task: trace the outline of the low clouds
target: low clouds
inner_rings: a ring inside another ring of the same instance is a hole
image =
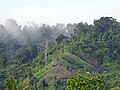
[[[17,22],[13,19],[7,19],[5,24],[5,28],[8,32],[10,34],[17,38],[18,37],[20,36],[21,32],[21,26],[17,24]]]
[[[1,23],[0,28],[0,39],[3,39],[4,37],[4,41],[9,40],[14,40],[18,42],[23,45],[30,45],[35,43],[33,42],[37,43],[36,42],[39,44],[45,41],[47,41],[51,43],[55,43],[56,38],[60,35],[63,34],[67,36],[70,36],[71,32],[72,34],[75,27],[76,26],[71,24],[65,25],[61,23],[57,23],[56,25],[52,26],[44,24],[40,25],[36,24],[32,22],[29,23],[29,25],[26,25],[21,28],[21,25],[17,24],[16,20],[10,18],[9,20],[8,18],[3,26]],[[67,33],[66,31],[67,29]],[[71,28],[73,29],[70,29]]]

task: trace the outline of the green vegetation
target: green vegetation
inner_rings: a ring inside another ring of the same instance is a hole
[[[14,77],[12,76],[11,75],[10,80],[9,78],[6,82],[6,90],[32,90],[32,88],[30,84],[29,78],[28,77],[22,81],[20,81],[17,85],[17,83]]]
[[[111,90],[120,90],[120,88],[118,87],[114,87],[116,88],[112,88]]]
[[[91,76],[90,74],[87,75],[83,74],[85,75],[80,75],[76,77],[68,79],[68,83],[70,84],[67,88],[67,90],[103,90],[103,88],[102,81],[96,77],[95,76]]]
[[[14,35],[7,30],[4,25],[0,25],[0,90],[5,90],[5,88],[9,90],[22,90],[22,88],[26,88],[28,90],[32,89],[35,90],[65,90],[68,86],[70,90],[74,89],[79,90],[113,90],[117,87],[120,87],[120,30],[120,23],[115,19],[111,17],[102,17],[98,20],[95,20],[93,25],[89,25],[86,23],[81,22],[77,24],[69,24],[65,26],[62,24],[58,24],[55,26],[43,25],[40,27],[32,27],[34,26],[29,27],[25,26],[22,30],[18,30],[14,31],[19,35]],[[83,76],[87,72],[91,73],[91,75],[87,75]],[[68,85],[66,80],[73,84]],[[13,27],[18,27],[13,25],[11,29],[15,29]],[[84,87],[82,84],[79,83],[84,83]],[[104,84],[101,84],[101,80],[102,82]],[[12,22],[16,23],[15,21]]]

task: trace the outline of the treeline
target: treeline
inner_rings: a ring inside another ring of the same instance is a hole
[[[74,30],[74,35],[72,37],[73,44],[72,42],[69,43],[69,47],[71,47],[71,48],[70,52],[75,54],[81,57],[81,58],[86,56],[87,59],[87,56],[89,60],[92,59],[96,60],[98,62],[98,66],[100,66],[106,64],[108,62],[113,62],[117,64],[120,64],[120,56],[119,58],[120,50],[120,23],[116,21],[117,20],[111,17],[102,17],[98,20],[95,20],[94,23],[94,25],[89,25],[86,23],[79,23]]]
[[[22,27],[19,25],[18,25],[16,21],[12,19],[8,19],[5,24],[5,25],[0,24],[0,53],[1,57],[0,65],[3,66],[4,66],[10,63],[20,63],[20,64],[28,62],[32,60],[38,53],[39,52],[43,52],[44,50],[44,46],[47,41],[49,47],[55,45],[55,41],[58,36],[62,34],[69,36],[71,32],[72,34],[73,32],[72,28],[76,26],[75,25],[69,24],[65,26],[64,24],[56,24],[55,26],[51,26],[44,24],[40,25],[40,26],[36,24],[32,24],[28,26],[27,25]],[[69,33],[68,31],[69,28]]]

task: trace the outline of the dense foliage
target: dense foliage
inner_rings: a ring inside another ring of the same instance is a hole
[[[63,90],[67,88],[67,79],[75,76],[79,74],[79,70],[83,70],[85,72],[90,72],[93,76],[85,78],[83,76],[75,77],[76,78],[82,78],[88,80],[88,81],[93,78],[99,81],[98,79],[93,77],[94,76],[101,77],[104,81],[103,90],[109,90],[115,87],[120,87],[120,69],[119,71],[120,65],[120,23],[115,19],[111,17],[102,17],[98,20],[95,20],[93,26],[86,23],[81,22],[77,24],[66,24],[68,25],[59,24],[52,26],[46,25],[44,24],[40,26],[34,24],[30,26],[24,26],[22,29],[21,26],[17,24],[15,20],[9,19],[5,25],[0,25],[0,90],[4,90],[6,87],[6,81],[8,81],[7,85],[11,88],[21,88],[25,86],[21,83],[27,83],[28,87],[30,85],[32,89],[37,90]],[[15,78],[10,78],[12,74]],[[93,88],[91,84],[90,87]]]
[[[94,76],[92,76],[88,74],[89,75],[80,75],[76,77],[68,79],[68,83],[70,84],[67,89],[68,90],[103,90],[102,81],[96,77]]]

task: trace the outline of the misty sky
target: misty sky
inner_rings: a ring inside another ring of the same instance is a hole
[[[4,24],[6,19],[11,18],[15,19],[19,25],[20,24],[24,25],[27,24],[29,22],[33,22],[39,24],[43,23],[52,25],[58,23],[65,23],[63,24],[72,23],[77,23],[82,21],[85,22],[92,23],[94,19],[98,19],[103,16],[111,16],[115,18],[119,21],[120,21],[120,0],[0,0],[0,23],[2,23]]]

